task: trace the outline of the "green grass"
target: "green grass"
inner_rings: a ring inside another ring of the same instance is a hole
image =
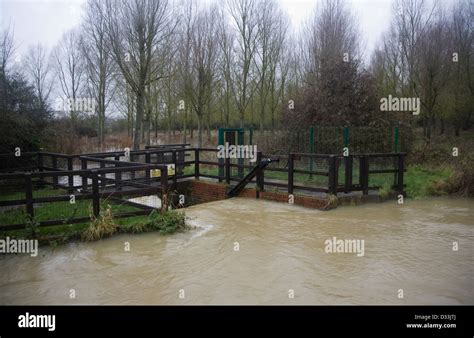
[[[184,213],[176,211],[169,211],[163,214],[156,212],[146,216],[136,216],[127,218],[113,219],[113,221],[117,226],[117,233],[138,233],[156,231],[163,235],[170,234],[176,232],[183,232],[191,228],[186,224]],[[41,245],[50,245],[54,246],[75,240],[84,239],[84,235],[91,226],[92,221],[83,223],[59,225],[55,226],[38,227],[36,230],[36,237],[39,241]],[[0,238],[12,237],[13,238],[32,238],[31,230],[27,229],[13,230],[0,232]]]
[[[47,197],[64,195],[68,195],[67,191],[63,189],[55,189],[49,185],[45,187],[39,188],[35,187],[33,190],[33,198]],[[0,201],[19,200],[25,199],[25,191],[12,191],[4,193],[0,193]]]
[[[68,219],[89,216],[91,211],[91,200],[81,200],[77,199],[73,205],[68,201],[41,203],[34,205],[34,218],[36,221],[59,220],[64,220],[66,224]],[[25,206],[23,205],[14,208],[5,210],[0,212],[0,225],[24,223],[28,216],[25,210]],[[37,188],[33,190],[33,198],[59,196],[64,195],[69,196],[69,193],[63,189],[55,189],[49,186],[39,189]],[[132,206],[124,204],[115,204],[103,198],[100,202],[102,209],[111,203],[114,214],[115,213],[139,210]],[[26,198],[22,190],[17,192],[10,192],[0,195],[0,201],[13,200]]]
[[[433,190],[435,185],[446,181],[450,178],[454,171],[453,169],[448,167],[430,168],[419,165],[410,165],[405,175],[405,180],[407,196],[415,199],[424,198],[433,195]]]
[[[34,210],[35,220],[39,221],[56,220],[63,220],[67,223],[67,219],[82,217],[86,217],[90,215],[91,201],[89,200],[76,200],[75,204],[72,204],[68,201],[45,203],[35,205]],[[24,205],[18,208],[7,210],[0,213],[0,224],[10,224],[23,223],[27,217]],[[103,198],[100,203],[102,208],[109,204],[111,204],[113,212],[117,213],[124,212],[135,211],[139,209],[125,204],[113,204]]]

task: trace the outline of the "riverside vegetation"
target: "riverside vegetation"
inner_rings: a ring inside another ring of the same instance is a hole
[[[119,233],[130,233],[134,234],[155,231],[162,235],[166,235],[178,232],[184,232],[192,228],[187,224],[185,213],[181,211],[173,210],[164,211],[164,212],[153,211],[147,216],[139,216],[122,219],[115,219],[113,216],[113,207],[109,205],[96,217],[91,216],[91,222],[72,224],[68,224],[53,226],[39,227],[39,222],[35,219],[29,220],[25,229],[6,231],[2,233],[2,237],[37,239],[41,245],[50,245],[54,246],[76,240],[91,241],[95,241],[103,239]]]

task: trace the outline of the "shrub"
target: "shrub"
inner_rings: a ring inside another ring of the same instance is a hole
[[[445,184],[444,183],[442,189],[448,193],[456,194],[467,197],[474,197],[474,156],[470,154],[464,156],[459,158],[459,162],[455,166],[455,171],[453,175],[451,175]]]
[[[112,216],[112,210],[109,204],[106,209],[100,213],[99,217],[93,218],[88,228],[83,231],[81,236],[83,240],[90,241],[100,240],[104,237],[111,236],[117,231],[118,227],[114,220]]]
[[[147,231],[159,231],[160,234],[170,234],[176,232],[183,232],[189,229],[189,227],[186,223],[186,219],[184,213],[175,211],[171,211],[161,212],[153,211],[144,225]]]
[[[389,182],[385,182],[379,189],[379,194],[381,198],[383,200],[389,197],[389,196],[392,191],[391,185]]]

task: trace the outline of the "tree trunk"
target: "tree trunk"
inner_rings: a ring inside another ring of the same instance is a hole
[[[202,114],[198,114],[198,147],[201,148],[202,148]]]
[[[184,110],[183,128],[183,143],[187,143],[187,109]]]
[[[139,90],[141,91],[137,94],[136,101],[137,99],[136,106],[135,128],[134,132],[133,149],[136,150],[140,150],[142,124],[143,114],[144,101],[143,90]]]

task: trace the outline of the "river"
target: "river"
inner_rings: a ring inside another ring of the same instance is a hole
[[[23,255],[0,255],[0,304],[322,304],[474,304],[474,209],[473,199],[441,198],[415,201],[407,200],[400,206],[395,200],[384,203],[342,207],[329,211],[320,211],[292,205],[252,199],[235,198],[193,206],[186,209],[186,214],[195,228],[189,232],[165,236],[153,233],[135,235],[119,235],[97,242],[78,242],[56,247],[40,247],[38,257]],[[364,240],[364,254],[327,252],[326,240]],[[126,241],[130,246],[130,251],[124,251]],[[457,242],[458,250],[453,250],[453,242]]]

